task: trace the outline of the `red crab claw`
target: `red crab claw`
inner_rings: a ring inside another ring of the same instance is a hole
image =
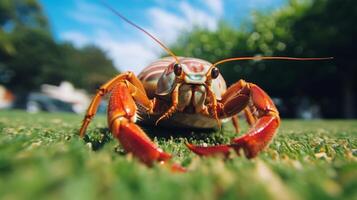
[[[207,156],[215,154],[223,154],[227,156],[232,148],[237,152],[238,156],[241,150],[243,150],[247,158],[252,158],[258,155],[258,153],[266,147],[273,137],[280,123],[280,120],[278,112],[270,97],[260,88],[256,84],[247,83],[242,80],[231,86],[223,96],[222,101],[222,107],[220,110],[220,116],[225,117],[233,116],[244,109],[247,120],[251,126],[247,133],[240,137],[236,138],[231,141],[231,144],[206,147],[191,145],[193,144],[187,144],[188,148],[195,153],[202,156]],[[236,103],[235,107],[231,106]]]
[[[114,137],[118,139],[126,152],[131,153],[137,158],[148,166],[152,166],[156,162],[162,163],[169,167],[173,171],[184,171],[184,168],[178,165],[168,163],[171,157],[171,154],[166,153],[155,144],[151,140],[139,126],[135,124],[136,120],[137,107],[136,102],[149,110],[149,111],[153,109],[153,102],[149,100],[141,83],[133,73],[129,72],[120,75],[103,85],[93,99],[85,117],[79,135],[84,136],[87,127],[95,114],[102,96],[110,92],[111,94],[108,106],[108,125]]]

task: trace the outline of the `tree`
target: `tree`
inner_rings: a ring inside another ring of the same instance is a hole
[[[108,59],[104,52],[98,48],[93,46],[88,46],[81,49],[74,48],[73,45],[68,43],[62,44],[55,41],[49,30],[49,25],[40,5],[36,0],[0,0],[0,84],[3,84],[18,94],[25,95],[34,90],[38,90],[40,86],[45,83],[50,84],[58,84],[64,80],[72,82],[75,86],[87,89],[93,91],[95,87],[113,77],[117,72],[113,65],[112,61]]]
[[[60,58],[61,54],[60,50],[50,35],[44,33],[40,30],[34,30],[29,30],[18,32],[11,37],[13,37],[12,44],[16,50],[16,54],[9,56],[5,61],[6,68],[12,72],[13,76],[4,84],[14,91],[27,93],[34,89],[37,89],[43,83],[59,83],[63,77],[63,74],[60,69],[63,64]]]
[[[46,18],[43,14],[42,8],[39,3],[35,0],[1,0],[0,3],[0,54],[15,54],[16,50],[12,42],[12,34],[17,32],[24,31],[24,29],[40,29],[44,31],[49,33],[49,28],[48,23]]]
[[[347,0],[342,2],[337,0],[318,0],[314,1],[302,0],[290,0],[285,7],[269,13],[254,13],[252,23],[238,29],[229,28],[227,24],[225,28],[213,32],[197,29],[182,36],[180,41],[173,46],[174,52],[184,52],[184,55],[201,57],[213,61],[230,57],[236,57],[260,55],[269,56],[318,57],[335,56],[335,61],[305,62],[283,61],[252,61],[227,63],[220,66],[221,72],[230,84],[241,78],[256,83],[264,88],[271,96],[282,98],[293,111],[296,106],[294,99],[299,100],[301,96],[306,96],[313,101],[318,102],[325,117],[353,117],[356,111],[355,102],[355,92],[356,82],[353,77],[357,69],[351,52],[357,52],[355,47],[357,30],[353,24],[357,19],[357,1]],[[221,37],[229,32],[230,37]],[[293,113],[289,113],[285,116],[293,117]],[[225,48],[226,44],[230,48]],[[224,52],[216,51],[219,49]],[[216,44],[225,44],[221,46]]]
[[[275,71],[271,71],[279,77],[290,77],[281,79],[281,83],[294,87],[296,91],[290,94],[286,91],[289,95],[296,95],[303,93],[321,103],[323,114],[328,117],[355,117],[356,110],[355,103],[355,94],[356,84],[353,75],[357,73],[356,63],[352,59],[353,57],[352,52],[356,52],[357,48],[355,45],[357,30],[353,25],[357,18],[357,2],[352,0],[341,1],[333,0],[299,1],[295,0],[291,0],[285,8],[275,12],[271,15],[259,15],[254,23],[254,30],[261,36],[253,46],[253,49],[260,50],[269,55],[289,55],[299,57],[312,57],[335,56],[334,61],[324,62],[318,62],[291,63],[289,69],[281,63],[276,63]],[[279,43],[284,44],[281,49],[277,48]],[[288,83],[292,81],[299,84]]]
[[[16,55],[9,58],[6,63],[7,69],[14,75],[4,84],[16,92],[28,92],[39,89],[40,85],[45,83],[58,85],[61,81],[66,80],[71,82],[77,87],[93,91],[101,84],[107,81],[118,73],[110,59],[108,59],[104,52],[95,46],[88,46],[81,49],[74,48],[72,44],[58,44],[48,35],[36,30],[20,32],[14,38],[14,47],[18,49]]]
[[[298,42],[302,43],[303,47],[313,55],[317,55],[322,54],[335,56],[334,65],[324,66],[326,71],[330,72],[326,78],[319,85],[321,89],[329,95],[324,95],[331,99],[334,99],[337,104],[337,108],[343,110],[343,116],[349,118],[356,117],[356,96],[357,82],[354,77],[357,72],[357,62],[355,61],[354,54],[357,50],[357,37],[357,28],[353,25],[357,20],[357,2],[353,0],[346,0],[342,1],[334,0],[315,0],[312,4],[308,11],[294,24],[294,36]]]
[[[64,60],[65,60],[64,78],[69,81],[73,83],[77,87],[83,88],[89,91],[93,91],[111,78],[115,76],[118,72],[115,68],[112,61],[108,58],[102,50],[95,46],[86,46],[81,49],[77,49],[73,47],[73,45],[69,43],[66,43],[61,46]]]

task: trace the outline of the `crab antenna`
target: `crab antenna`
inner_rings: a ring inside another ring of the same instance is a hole
[[[147,31],[128,19],[112,7],[103,0],[100,2],[107,8],[120,18],[131,25],[143,32],[155,41],[169,54],[175,59],[178,64],[179,62],[179,61],[176,55],[166,46],[158,39]]]
[[[217,62],[212,65],[212,68],[215,67],[220,64],[233,61],[250,60],[291,60],[306,61],[323,60],[329,60],[334,58],[332,57],[312,58],[302,58],[290,57],[272,56],[264,57],[266,56],[257,56],[253,57],[240,57],[230,58],[222,60],[221,60]]]

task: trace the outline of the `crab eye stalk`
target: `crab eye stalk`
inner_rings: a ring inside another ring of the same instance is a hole
[[[176,76],[180,76],[182,72],[182,67],[177,63],[175,64],[174,65],[174,72]]]
[[[211,71],[211,75],[212,79],[216,79],[219,75],[219,73],[220,73],[218,68],[214,67]]]

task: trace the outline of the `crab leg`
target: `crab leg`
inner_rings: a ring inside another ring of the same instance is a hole
[[[257,110],[253,113],[249,110],[245,110],[245,115],[251,118],[246,120],[250,123],[254,123],[248,131],[247,133],[240,137],[233,139],[230,144],[207,147],[203,147],[187,144],[188,148],[197,154],[205,156],[215,154],[223,154],[228,155],[230,149],[234,149],[238,155],[242,149],[248,158],[255,157],[258,153],[266,147],[274,135],[280,123],[279,114],[273,102],[265,92],[255,84],[247,83],[241,80],[229,88],[223,97],[221,103],[222,103],[219,110],[220,117],[229,117],[247,108],[250,100],[252,104],[248,106]],[[255,117],[257,118],[255,122]]]
[[[244,114],[247,122],[251,127],[254,123],[255,125],[256,120],[257,120],[256,116],[253,115],[249,108],[250,107],[246,107],[244,110]]]
[[[99,105],[103,96],[107,94],[120,82],[125,80],[130,82],[139,90],[144,94],[142,95],[146,95],[145,90],[141,83],[137,78],[132,72],[126,72],[115,77],[106,83],[101,86],[98,90],[87,110],[85,117],[83,120],[82,125],[80,131],[80,136],[83,137],[89,124],[95,115],[97,111]],[[145,106],[150,107],[150,104]],[[150,103],[146,101],[147,105],[148,104]]]
[[[232,118],[232,123],[235,129],[235,132],[238,133],[239,133],[239,129],[240,131],[239,126],[239,120],[237,115],[234,115]]]

